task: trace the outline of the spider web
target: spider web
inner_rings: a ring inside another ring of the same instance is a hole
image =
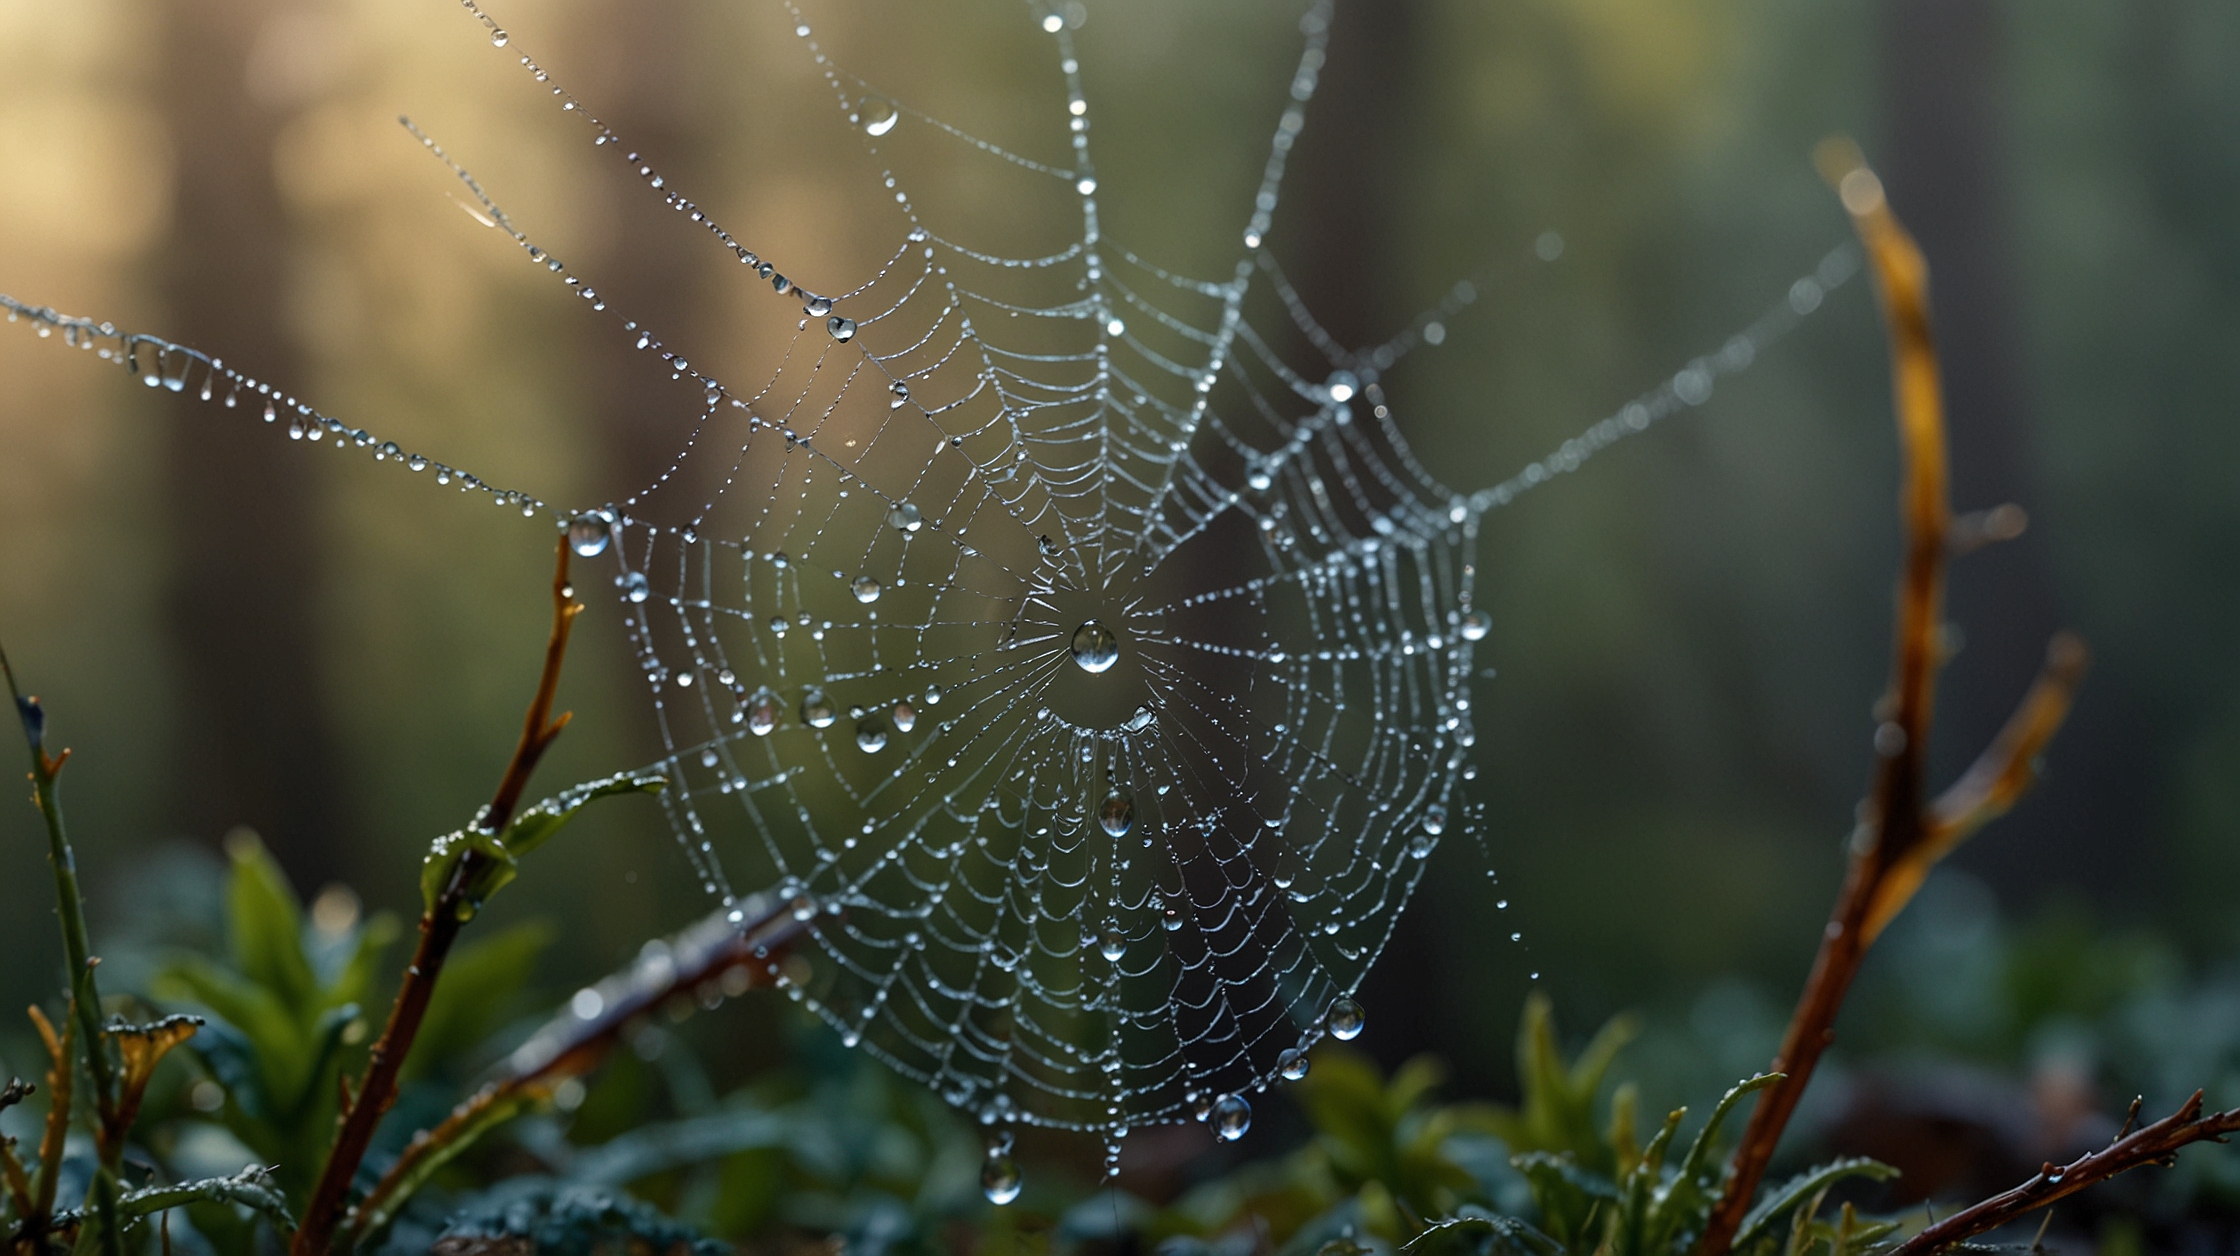
[[[803,964],[772,965],[788,992],[858,1045],[993,1126],[1027,1123],[1096,1131],[1112,1146],[1133,1126],[1198,1118],[1233,1138],[1251,1119],[1247,1093],[1302,1072],[1308,1046],[1361,1029],[1353,993],[1380,953],[1438,844],[1483,828],[1470,795],[1475,645],[1488,632],[1472,557],[1484,515],[1667,415],[1699,403],[1852,274],[1853,253],[1839,248],[1753,325],[1505,482],[1472,492],[1445,487],[1409,452],[1379,379],[1478,295],[1466,281],[1389,343],[1352,350],[1326,334],[1285,279],[1268,245],[1284,172],[1327,52],[1329,3],[1300,19],[1303,46],[1229,275],[1204,280],[1169,272],[1104,235],[1073,37],[1061,15],[1032,6],[1063,77],[1051,124],[1071,155],[1036,161],[920,112],[838,65],[790,4],[796,34],[864,146],[900,218],[894,249],[867,284],[829,295],[802,286],[706,215],[524,54],[518,63],[640,179],[768,284],[797,329],[778,369],[747,391],[708,375],[536,244],[432,138],[405,123],[463,181],[491,223],[699,397],[699,423],[669,472],[627,500],[570,512],[382,441],[188,347],[0,297],[9,317],[125,365],[149,385],[252,407],[299,439],[361,450],[564,526],[583,558],[605,557],[659,729],[668,819],[707,886],[742,924],[772,901],[804,921]],[[1046,252],[950,238],[899,170],[917,144],[1015,182],[1018,195],[1078,213],[1079,229]],[[723,467],[711,498],[680,499],[687,460]],[[474,0],[461,1],[502,48],[511,38]]]

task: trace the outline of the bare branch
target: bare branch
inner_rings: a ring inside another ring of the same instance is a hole
[[[2106,1147],[2061,1166],[2047,1164],[2028,1181],[1931,1225],[1891,1250],[1888,1256],[1930,1256],[1966,1239],[1987,1232],[2085,1188],[2144,1165],[2169,1163],[2181,1148],[2200,1141],[2223,1141],[2223,1136],[2240,1131],[2240,1108],[2201,1116],[2203,1093],[2198,1091],[2172,1115],[2136,1131],[2120,1136]],[[2135,1100],[2131,1112],[2135,1116],[2139,1105]]]

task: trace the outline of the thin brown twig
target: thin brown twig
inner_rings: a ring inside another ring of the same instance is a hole
[[[347,1215],[349,1190],[380,1121],[397,1096],[402,1066],[416,1037],[446,958],[465,921],[464,887],[473,883],[489,856],[471,847],[454,869],[446,887],[421,917],[418,943],[353,1101],[344,1111],[342,1124],[290,1248],[292,1256],[327,1256]],[[503,832],[541,755],[569,722],[569,712],[553,718],[550,714],[572,625],[583,606],[575,602],[568,579],[570,550],[564,535],[559,541],[553,587],[554,615],[540,682],[525,719],[522,736],[491,801],[476,820],[484,832]]]
[[[2176,1112],[2161,1120],[2115,1139],[2107,1147],[2060,1166],[2048,1163],[2031,1179],[1926,1228],[1892,1249],[1888,1256],[1930,1256],[1964,1240],[1989,1231],[2083,1189],[2138,1167],[2168,1163],[2181,1148],[2200,1141],[2223,1141],[2223,1136],[2240,1131],[2240,1108],[2202,1116],[2203,1094],[2197,1090]]]
[[[710,919],[717,927],[695,930],[680,939],[664,968],[668,980],[650,983],[635,979],[601,983],[602,1012],[588,1020],[566,1011],[515,1053],[508,1069],[459,1104],[434,1128],[420,1131],[352,1211],[341,1232],[352,1243],[370,1236],[398,1205],[397,1196],[426,1174],[426,1163],[477,1131],[487,1113],[517,1100],[546,1098],[564,1081],[591,1073],[633,1025],[680,994],[691,998],[712,985],[722,989],[727,975],[746,978],[726,995],[778,983],[779,962],[805,927],[793,915],[790,903],[775,902],[738,925],[721,916]]]
[[[1935,677],[1945,655],[1941,647],[1944,589],[1953,528],[1940,375],[1928,304],[1926,260],[1888,206],[1881,184],[1851,144],[1834,140],[1819,153],[1824,174],[1838,189],[1875,275],[1890,339],[1894,406],[1905,470],[1899,506],[1905,534],[1889,692],[1878,706],[1873,789],[1853,839],[1849,867],[1814,963],[1771,1069],[1785,1077],[1760,1095],[1731,1162],[1728,1180],[1698,1249],[1699,1256],[1724,1256],[1746,1215],[1784,1130],[1834,1034],[1834,1023],[1870,945],[1923,882],[1929,869],[1973,830],[2009,807],[2035,776],[2035,761],[2066,715],[2086,661],[2082,644],[2066,634],[2055,639],[2046,669],[2000,735],[1958,784],[1930,805],[1925,788],[1925,752],[1933,722]]]

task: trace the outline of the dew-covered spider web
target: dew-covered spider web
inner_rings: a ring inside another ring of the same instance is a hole
[[[1312,3],[1298,24],[1303,46],[1226,274],[1178,275],[1105,235],[1073,35],[1062,15],[1029,3],[1054,63],[1046,155],[1031,156],[976,137],[849,73],[795,8],[786,11],[893,207],[891,249],[867,283],[831,291],[719,225],[537,65],[475,1],[462,2],[596,144],[745,267],[793,338],[774,371],[744,386],[717,378],[546,250],[427,134],[412,132],[455,171],[485,217],[691,394],[700,418],[670,470],[626,500],[564,509],[383,440],[185,346],[1,298],[10,316],[126,366],[150,385],[247,408],[306,442],[333,441],[567,528],[585,572],[604,562],[660,731],[667,817],[706,884],[741,923],[774,904],[807,924],[782,984],[844,1037],[1001,1131],[1018,1122],[1093,1131],[1114,1145],[1132,1126],[1197,1119],[1234,1138],[1250,1120],[1250,1093],[1304,1073],[1307,1047],[1361,1030],[1355,994],[1439,844],[1483,829],[1470,789],[1475,645],[1488,633],[1473,556],[1486,514],[1625,437],[1702,400],[1852,274],[1853,254],[1838,249],[1751,326],[1504,482],[1470,491],[1445,486],[1411,453],[1379,380],[1479,295],[1467,281],[1386,344],[1349,348],[1320,328],[1277,265],[1276,214],[1284,172],[1326,58],[1330,4]],[[1049,242],[952,236],[909,173],[959,162],[1072,224]]]

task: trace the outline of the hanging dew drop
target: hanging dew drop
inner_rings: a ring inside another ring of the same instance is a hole
[[[1437,836],[1443,833],[1447,824],[1448,817],[1446,808],[1441,804],[1435,803],[1426,808],[1421,823],[1422,831],[1427,835]]]
[[[914,728],[917,715],[914,707],[906,700],[896,702],[892,712],[893,725],[898,732],[907,733]]]
[[[888,736],[884,726],[878,719],[867,719],[858,724],[855,739],[859,749],[866,753],[877,753],[886,747]]]
[[[916,533],[923,525],[923,516],[919,507],[911,502],[903,501],[895,504],[888,513],[888,522],[892,527],[907,533]]]
[[[890,106],[879,104],[865,108],[862,114],[866,119],[863,125],[865,132],[874,137],[881,137],[892,131],[899,120],[899,112]]]
[[[574,518],[568,528],[570,546],[578,556],[586,558],[596,557],[606,550],[610,542],[612,529],[608,519],[600,512],[587,512]]]
[[[834,315],[827,320],[828,331],[835,340],[844,343],[852,339],[857,329],[854,320],[842,316]]]
[[[811,689],[804,696],[800,712],[803,723],[813,728],[821,729],[830,727],[836,720],[837,712],[823,691],[819,689]]]
[[[982,1195],[993,1205],[1002,1206],[1010,1204],[1019,1197],[1023,1179],[1016,1161],[1008,1154],[991,1154],[985,1162],[981,1174]]]
[[[1098,621],[1092,620],[1079,626],[1072,636],[1070,648],[1073,659],[1082,669],[1093,674],[1102,673],[1114,666],[1118,657],[1117,641],[1112,632]]]
[[[1115,837],[1125,836],[1133,827],[1135,818],[1135,806],[1132,794],[1124,788],[1115,787],[1105,798],[1098,811],[1098,820],[1101,828],[1109,835]]]
[[[868,575],[864,575],[856,578],[852,583],[852,591],[858,603],[869,604],[877,601],[882,594],[882,586],[878,580]]]
[[[627,600],[633,603],[644,603],[650,594],[649,582],[643,573],[634,571],[625,575],[623,586]]]
[[[1349,401],[1357,394],[1359,386],[1358,378],[1353,372],[1346,370],[1333,371],[1326,381],[1325,388],[1331,402],[1342,404]]]
[[[1231,1142],[1240,1139],[1249,1129],[1252,1115],[1249,1103],[1240,1096],[1232,1094],[1224,1097],[1213,1105],[1209,1118],[1214,1134],[1220,1141]]]
[[[757,694],[747,707],[746,720],[750,732],[757,736],[767,736],[776,728],[780,717],[778,705],[774,695],[765,690]]]
[[[1140,732],[1147,728],[1154,722],[1155,714],[1148,705],[1139,705],[1123,725],[1129,732]]]
[[[1330,1003],[1325,1022],[1330,1035],[1340,1041],[1351,1041],[1361,1034],[1365,1021],[1365,1014],[1360,1004],[1351,998],[1342,996]]]
[[[1460,624],[1460,635],[1467,641],[1476,642],[1485,638],[1490,628],[1490,620],[1483,611],[1471,610],[1463,615]]]
[[[1125,935],[1115,928],[1106,928],[1099,937],[1099,951],[1107,961],[1119,961],[1124,955],[1128,944]]]
[[[1277,1064],[1280,1075],[1287,1080],[1297,1081],[1306,1077],[1310,1069],[1310,1062],[1306,1053],[1296,1048],[1284,1050],[1278,1057]]]

